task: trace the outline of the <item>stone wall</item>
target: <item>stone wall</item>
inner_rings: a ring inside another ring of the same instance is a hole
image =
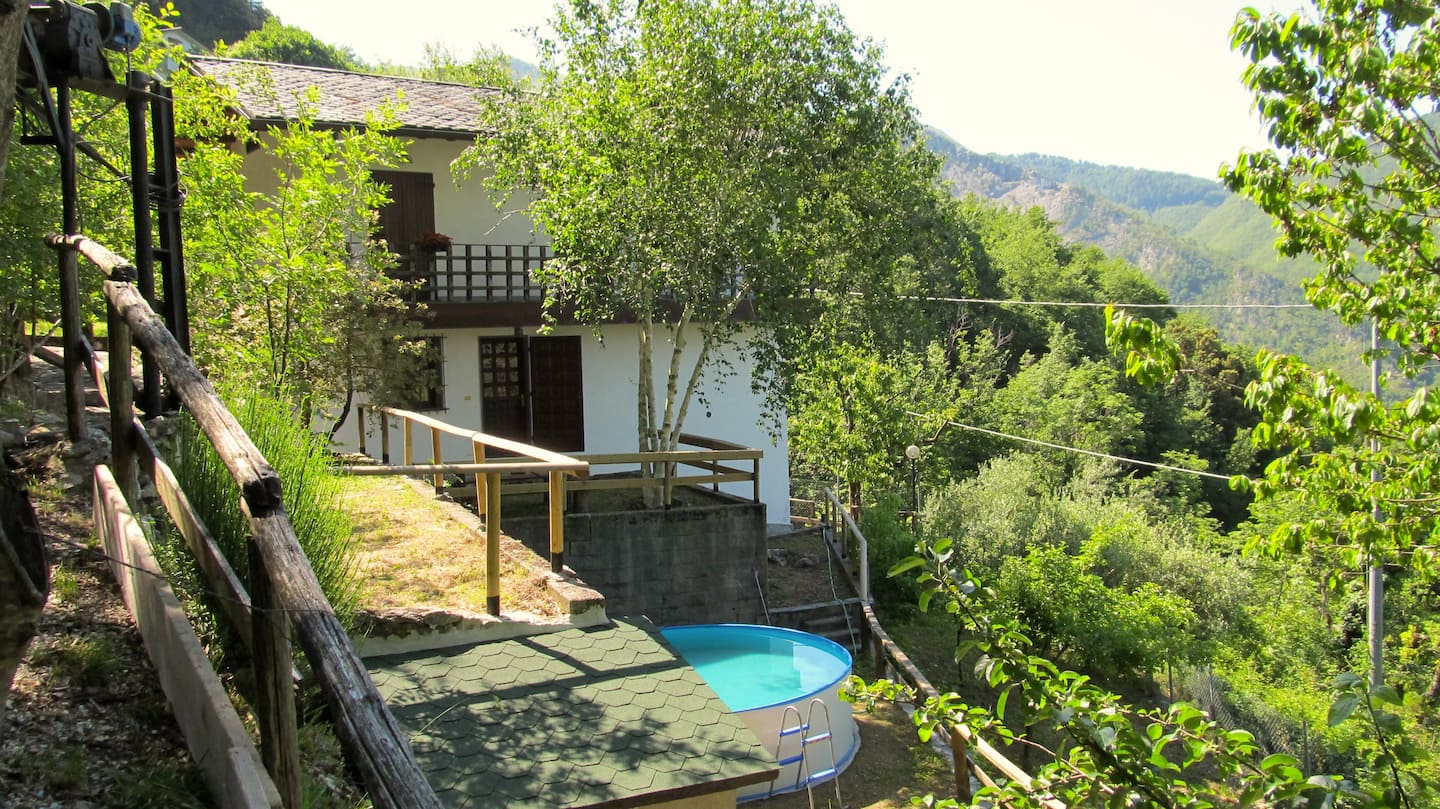
[[[765,506],[747,501],[717,499],[716,504],[618,512],[566,514],[566,562],[588,585],[603,593],[609,615],[643,615],[658,625],[734,622],[759,623],[763,616],[756,574],[762,587],[766,576]],[[548,555],[548,521],[542,517],[505,517],[502,506],[503,531],[541,554]]]

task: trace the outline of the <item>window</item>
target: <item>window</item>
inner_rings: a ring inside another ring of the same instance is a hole
[[[443,337],[429,337],[424,339],[426,350],[420,361],[420,377],[411,400],[408,404],[411,410],[445,410],[443,364],[444,366]]]

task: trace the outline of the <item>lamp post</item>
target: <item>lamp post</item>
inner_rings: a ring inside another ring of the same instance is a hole
[[[918,524],[918,517],[920,506],[918,495],[917,463],[922,451],[916,444],[909,444],[905,450],[905,456],[910,463],[911,513],[912,531]]]

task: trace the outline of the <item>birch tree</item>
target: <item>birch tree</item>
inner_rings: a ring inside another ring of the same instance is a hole
[[[775,332],[812,314],[818,290],[841,295],[886,275],[904,249],[886,239],[906,203],[933,182],[936,164],[919,143],[919,129],[904,79],[888,80],[876,46],[851,34],[836,9],[806,0],[668,0],[575,2],[557,8],[552,34],[538,37],[542,78],[537,92],[514,92],[487,107],[478,141],[456,165],[459,178],[488,170],[488,183],[503,196],[522,188],[533,194],[525,212],[551,240],[557,258],[539,272],[546,294],[547,322],[564,312],[592,326],[633,317],[638,331],[637,428],[640,451],[672,451],[706,374],[723,373],[715,364],[721,348],[739,342],[739,320],[751,322],[750,358],[775,351]]]

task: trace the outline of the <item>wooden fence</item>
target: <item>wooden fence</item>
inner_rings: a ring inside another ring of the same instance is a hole
[[[357,408],[358,447],[361,454],[370,455],[373,448],[368,433],[372,415],[377,420],[380,442],[379,465],[347,465],[340,468],[351,474],[404,474],[429,476],[438,494],[443,489],[445,475],[474,475],[476,487],[460,486],[445,490],[454,497],[475,497],[478,512],[486,518],[487,559],[499,556],[489,550],[491,541],[498,543],[502,486],[504,494],[546,494],[548,499],[550,531],[549,543],[552,569],[559,573],[564,559],[564,514],[567,493],[622,489],[660,488],[663,502],[670,503],[675,489],[682,486],[708,486],[717,492],[724,483],[750,482],[754,501],[760,501],[759,464],[764,452],[728,442],[682,433],[680,443],[700,449],[668,452],[564,455],[500,437],[463,429],[423,414],[392,407],[362,405]],[[444,436],[461,437],[469,447],[467,460],[445,460]],[[640,476],[597,478],[591,474],[597,466],[619,466],[640,468]],[[416,463],[416,427],[428,431],[430,463]],[[400,429],[402,448],[401,463],[392,462],[391,432],[394,425]],[[487,572],[487,593],[498,592],[498,579],[492,583]],[[488,450],[512,453],[510,457],[493,457]],[[545,478],[537,483],[522,479],[531,475]],[[498,594],[494,598],[493,614],[498,614]],[[658,470],[658,475],[647,475],[645,470]],[[742,468],[735,463],[748,463],[750,468]]]
[[[868,543],[850,514],[831,489],[826,488],[821,502],[802,501],[813,506],[814,517],[799,520],[808,524],[817,524],[836,532],[831,548],[841,557],[842,566],[861,598],[869,647],[875,670],[886,678],[904,683],[914,692],[917,703],[941,697],[940,693],[883,628],[874,610],[869,587]],[[967,804],[972,796],[970,776],[989,787],[997,785],[987,768],[1029,791],[1033,781],[1027,773],[963,724],[937,726],[935,734],[951,751],[956,778],[956,797]],[[1041,798],[1047,809],[1064,809],[1064,804],[1052,798]],[[860,564],[856,572],[847,561],[858,557]]]
[[[384,703],[322,591],[300,547],[282,500],[281,480],[133,284],[134,268],[120,257],[81,235],[51,237],[49,243],[59,251],[63,286],[74,289],[78,252],[104,273],[109,327],[109,379],[106,393],[110,411],[114,489],[128,502],[135,502],[138,460],[146,464],[167,507],[176,502],[177,523],[192,549],[199,546],[208,589],[230,594],[237,627],[248,628],[255,661],[263,758],[287,807],[301,806],[295,737],[294,683],[288,638],[293,627],[324,695],[347,762],[357,771],[375,807],[440,807],[438,799],[416,763],[405,734]],[[242,509],[249,520],[251,593],[248,600],[231,571],[215,570],[201,522],[182,504],[183,494],[153,452],[133,416],[132,339],[157,366],[214,447],[237,485]],[[79,377],[87,357],[72,301],[65,303],[67,417],[72,436],[80,430],[75,404],[83,405],[83,382]]]
[[[552,572],[561,572],[564,564],[564,506],[567,475],[583,480],[589,473],[589,465],[584,461],[504,438],[462,429],[422,414],[396,408],[362,405],[357,408],[360,453],[367,454],[366,413],[374,413],[379,417],[382,445],[381,466],[347,465],[340,468],[350,474],[400,474],[429,475],[438,494],[442,487],[445,474],[474,474],[476,482],[477,512],[485,519],[487,611],[492,615],[500,615],[500,540],[502,474],[523,472],[546,477],[543,489],[549,496],[549,552]],[[443,439],[446,434],[462,438],[470,445],[470,460],[463,462],[444,462]],[[401,422],[403,463],[396,465],[389,464],[389,421],[393,418]],[[414,430],[418,426],[429,429],[431,463],[415,464]],[[511,458],[487,458],[487,449],[513,453]]]

